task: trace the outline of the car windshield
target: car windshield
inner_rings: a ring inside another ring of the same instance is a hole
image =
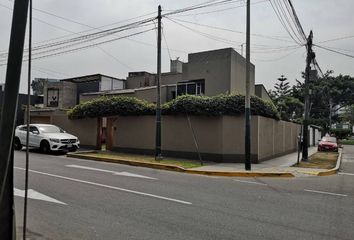
[[[322,141],[329,142],[331,142],[336,143],[337,141],[335,137],[326,137],[322,138]]]
[[[42,133],[65,133],[63,132],[65,131],[60,128],[56,126],[50,125],[46,126],[40,126],[39,128]]]

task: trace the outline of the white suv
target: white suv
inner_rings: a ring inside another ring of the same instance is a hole
[[[32,147],[39,148],[43,153],[47,153],[51,151],[76,151],[79,147],[80,142],[77,137],[67,133],[62,129],[54,125],[46,124],[30,124],[29,141],[29,146]],[[21,150],[22,146],[26,145],[26,135],[27,125],[21,125],[16,128],[15,132],[14,143],[14,148],[17,150]]]

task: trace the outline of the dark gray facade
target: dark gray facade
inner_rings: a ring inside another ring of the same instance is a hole
[[[16,118],[16,126],[23,124],[24,124],[25,114],[25,107],[27,104],[27,95],[25,94],[19,94],[18,96],[18,100]],[[43,104],[43,96],[37,96],[31,95],[30,99],[31,101],[30,102],[31,106],[33,106],[37,104]],[[3,98],[5,93],[4,91],[0,91],[0,106],[2,106],[3,100]]]

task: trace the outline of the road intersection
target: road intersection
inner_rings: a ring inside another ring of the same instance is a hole
[[[30,175],[30,189],[66,204],[59,204],[30,198],[28,208],[28,231],[38,239],[191,239],[351,239],[354,234],[354,205],[354,147],[344,147],[342,168],[340,174],[326,177],[303,177],[282,179],[266,178],[234,178],[197,176],[174,172],[68,158],[64,156],[45,155],[31,152]],[[24,179],[24,152],[15,152],[15,187],[22,190]],[[17,226],[21,227],[23,197],[16,197]]]

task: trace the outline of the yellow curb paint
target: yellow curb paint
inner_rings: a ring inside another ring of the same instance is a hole
[[[134,166],[154,168],[155,169],[159,169],[178,172],[182,172],[190,174],[194,174],[212,176],[235,177],[281,177],[285,178],[294,177],[293,173],[285,172],[220,172],[210,171],[192,170],[173,165],[160,164],[156,163],[151,163],[135,161],[119,159],[112,159],[104,157],[100,157],[88,156],[72,153],[68,154],[67,153],[67,157],[83,159],[98,161],[102,161],[106,162],[117,163]]]

